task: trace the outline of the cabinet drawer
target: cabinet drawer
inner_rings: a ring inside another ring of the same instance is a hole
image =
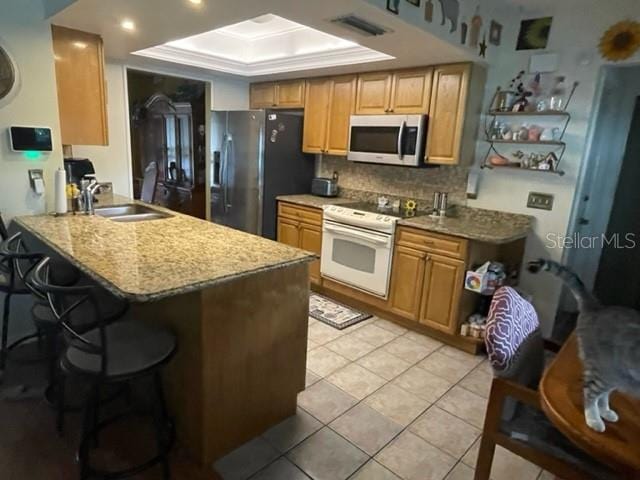
[[[399,227],[396,244],[420,250],[442,254],[458,258],[464,258],[466,254],[467,246],[466,240],[448,236],[429,233],[420,230],[403,227]]]
[[[287,218],[303,221],[308,224],[320,226],[322,225],[322,211],[318,209],[303,207],[287,203],[279,202],[278,207],[278,215]]]

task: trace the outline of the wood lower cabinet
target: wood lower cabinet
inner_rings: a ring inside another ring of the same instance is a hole
[[[460,164],[460,156],[465,119],[471,68],[471,64],[459,64],[436,67],[434,71],[432,92],[430,106],[430,118],[428,132],[427,148],[425,160],[431,164]]]
[[[388,305],[391,311],[403,317],[413,320],[417,320],[419,315],[420,303],[422,292],[422,285],[424,278],[426,253],[413,249],[398,245],[394,248],[393,266]]]
[[[465,272],[465,261],[454,259],[438,255],[428,254],[425,260],[426,265],[422,293],[422,299],[420,309],[419,322],[429,327],[451,334],[456,333],[458,328],[458,313]]]
[[[282,243],[321,255],[322,241],[322,211],[318,209],[303,207],[279,201],[278,209],[277,240]],[[311,283],[316,284],[321,284],[320,265],[320,261],[316,260],[309,265],[309,275]]]
[[[304,108],[305,96],[305,79],[282,82],[271,82],[251,84],[250,89],[250,107],[253,109],[276,108],[287,108],[291,109]]]
[[[331,78],[311,80],[307,82],[304,120],[303,151],[307,153],[315,153],[337,155],[346,155],[348,147],[350,115],[354,114],[356,93],[356,76],[342,76]]]
[[[94,34],[52,25],[52,34],[61,134],[63,145],[108,145],[107,103],[104,73],[104,62],[103,43],[101,37]]]
[[[462,294],[466,263],[467,244],[464,240],[442,235],[430,234],[411,228],[399,228],[397,233],[392,272],[392,278],[388,304],[391,311],[400,316],[446,333],[452,334],[457,331],[459,320],[459,307]]]

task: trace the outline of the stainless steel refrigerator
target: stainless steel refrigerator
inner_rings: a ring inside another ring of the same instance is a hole
[[[276,240],[277,205],[276,196],[286,194],[309,193],[314,171],[314,156],[302,153],[302,137],[303,115],[269,110],[213,112],[212,126],[211,189],[211,218],[213,222]]]

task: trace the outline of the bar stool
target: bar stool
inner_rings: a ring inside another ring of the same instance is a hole
[[[82,433],[77,455],[81,480],[95,477],[102,478],[122,478],[136,475],[152,466],[159,465],[163,466],[163,478],[170,479],[170,471],[168,455],[175,441],[175,429],[167,411],[161,378],[161,368],[171,360],[176,350],[176,338],[171,332],[158,328],[153,328],[141,322],[123,321],[108,324],[99,316],[99,305],[92,286],[57,286],[49,282],[49,259],[45,258],[29,273],[27,282],[46,297],[64,333],[63,337],[66,347],[61,357],[60,364],[65,375],[83,378],[91,387],[91,395],[85,406]],[[154,457],[141,464],[116,472],[99,471],[90,465],[89,453],[101,430],[124,417],[120,415],[100,421],[101,391],[106,385],[127,384],[148,377],[152,378],[157,405],[153,413],[156,433],[157,451]],[[82,333],[76,324],[77,316],[72,313],[87,304],[97,327]]]

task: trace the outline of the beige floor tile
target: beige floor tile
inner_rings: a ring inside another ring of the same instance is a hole
[[[317,343],[310,339],[308,339],[307,342],[307,351],[309,351],[320,346],[321,345]]]
[[[405,390],[390,383],[384,386],[365,399],[364,403],[371,407],[400,425],[405,426],[409,424],[430,406],[430,402],[419,397]]]
[[[291,462],[284,457],[282,457],[260,472],[251,478],[251,480],[310,480],[310,478]]]
[[[493,375],[494,372],[488,359],[484,359],[476,368],[476,370],[480,370],[488,374]]]
[[[539,475],[537,480],[556,480],[556,476],[553,474],[543,469]]]
[[[298,407],[296,414],[288,418],[266,431],[262,436],[279,451],[283,454],[318,430],[323,427],[322,423]]]
[[[435,339],[423,334],[416,332],[412,331],[408,331],[404,336],[406,338],[426,347],[431,351],[434,351],[438,349],[443,346],[443,343]]]
[[[344,366],[349,364],[349,360],[334,352],[324,347],[319,347],[308,352],[307,357],[307,369],[320,376],[323,377],[327,376]]]
[[[493,376],[480,369],[475,369],[466,376],[458,385],[464,388],[485,398],[489,397]]]
[[[462,419],[476,427],[482,430],[486,409],[487,401],[488,400],[459,386],[455,386],[450,390],[437,402],[437,406],[450,413]]]
[[[440,449],[458,459],[462,457],[469,448],[481,434],[480,430],[439,408],[433,405],[429,410],[419,417],[415,422],[410,425],[409,430]]]
[[[317,432],[287,454],[288,459],[294,463],[313,479],[320,480],[344,480],[350,476],[368,460],[368,456],[339,435],[327,427]]]
[[[374,460],[370,460],[353,476],[348,480],[400,480],[400,477],[399,477]]]
[[[305,388],[307,388],[314,384],[322,378],[311,371],[307,369],[306,371]]]
[[[336,339],[345,334],[345,332],[334,328],[321,322],[317,322],[309,326],[308,333],[308,338],[317,344],[322,345]]]
[[[372,456],[377,453],[398,434],[402,431],[403,427],[397,424],[370,407],[362,403],[357,405],[332,422],[329,426],[335,431],[341,435],[363,451]]]
[[[405,334],[409,330],[397,324],[387,320],[378,318],[372,323],[379,327],[389,331],[397,335]]]
[[[214,469],[221,475],[224,480],[244,480],[246,479],[269,464],[279,456],[279,452],[274,447],[261,437],[256,437],[225,456],[214,463]]]
[[[474,480],[474,470],[463,463],[459,462],[451,471],[447,476],[445,480]]]
[[[387,380],[392,380],[412,366],[411,364],[381,349],[378,349],[359,359],[357,363]]]
[[[353,333],[357,338],[370,344],[376,347],[379,347],[391,341],[398,336],[396,334],[372,324],[370,324],[357,330]]]
[[[360,401],[378,389],[386,383],[386,380],[356,364],[353,363],[335,372],[325,379],[330,382]]]
[[[325,347],[335,352],[352,361],[354,361],[366,355],[377,347],[357,338],[354,334],[349,334],[341,337],[326,344]]]
[[[499,446],[496,446],[491,473],[491,480],[511,480],[515,479],[522,480],[536,480],[542,471],[538,466]],[[480,441],[479,438],[461,460],[464,463],[473,469],[476,465]]]
[[[433,349],[417,343],[409,339],[404,336],[400,336],[382,347],[383,350],[396,356],[413,365],[423,359],[433,351]]]
[[[357,400],[340,389],[325,381],[321,380],[298,395],[298,405],[306,411],[325,424],[330,422],[356,404]]]
[[[436,351],[428,356],[417,365],[422,368],[438,376],[455,383],[459,381],[467,375],[473,367],[469,366],[468,363],[461,362],[449,356],[445,355],[439,351]]]
[[[459,361],[468,365],[472,368],[477,366],[485,360],[487,356],[481,355],[473,355],[463,351],[451,346],[445,345],[438,351],[441,353],[449,356]]]
[[[414,366],[396,378],[392,383],[430,402],[435,402],[442,396],[452,387],[453,383],[430,373],[420,367]]]
[[[442,480],[456,463],[456,459],[434,447],[411,432],[406,431],[401,434],[389,445],[382,450],[374,459],[405,480]]]

